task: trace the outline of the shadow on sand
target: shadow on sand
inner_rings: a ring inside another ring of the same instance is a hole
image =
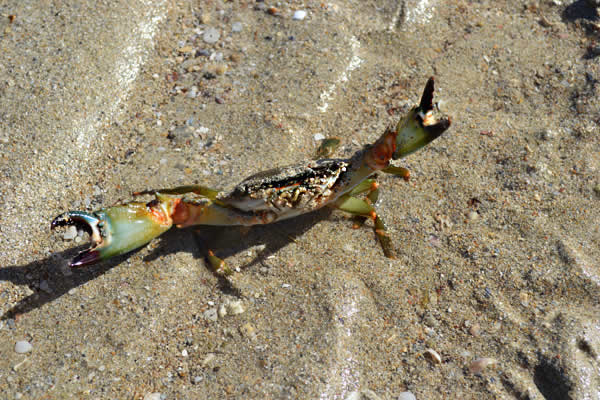
[[[183,251],[190,251],[196,259],[205,259],[209,248],[214,250],[216,255],[227,262],[227,258],[254,246],[265,245],[264,249],[250,262],[239,267],[243,269],[262,263],[269,256],[290,243],[320,221],[329,217],[332,211],[327,208],[313,213],[288,220],[264,226],[255,226],[251,228],[202,226],[183,229],[173,229],[162,235],[159,245],[148,256],[144,257],[144,261],[151,261],[168,254]],[[95,265],[78,268],[69,268],[67,261],[89,246],[85,245],[55,253],[48,257],[23,265],[6,266],[0,269],[0,281],[9,281],[16,285],[27,285],[33,293],[19,301],[15,306],[8,310],[1,316],[0,320],[12,319],[21,314],[25,314],[59,298],[74,288],[78,287],[100,276],[121,263],[141,249],[135,250],[125,255],[101,262]],[[226,290],[231,289],[226,279],[219,277],[221,286]],[[207,269],[209,264],[204,262]]]

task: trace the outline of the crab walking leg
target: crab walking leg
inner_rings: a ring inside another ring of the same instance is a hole
[[[136,196],[159,193],[164,194],[171,194],[175,195],[179,194],[181,195],[191,193],[213,200],[217,198],[219,191],[205,186],[199,185],[188,185],[184,186],[181,186],[169,189],[147,190],[146,191],[134,192],[133,195]]]
[[[392,247],[391,239],[387,233],[387,229],[382,219],[377,214],[373,205],[368,203],[368,201],[354,197],[348,194],[342,196],[334,203],[335,207],[341,210],[357,216],[372,219],[374,223],[374,231],[379,241],[385,256],[389,258],[395,258]]]
[[[410,178],[410,172],[409,170],[405,168],[392,165],[388,166],[380,171],[382,172],[402,177],[407,182]]]

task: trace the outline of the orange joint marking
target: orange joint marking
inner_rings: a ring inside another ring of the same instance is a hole
[[[384,136],[377,141],[373,149],[373,156],[374,162],[378,169],[382,169],[387,167],[392,156],[396,148],[396,136],[394,132],[388,131]]]
[[[377,216],[375,211],[371,211],[369,215],[372,220],[374,220],[378,217]]]
[[[181,199],[177,198],[173,200],[173,212],[171,217],[174,224],[179,225],[183,224],[187,221],[190,216],[190,211],[187,205]]]
[[[158,201],[153,200],[147,204],[148,213],[152,219],[157,223],[161,225],[165,225],[170,224],[170,218],[167,214],[163,209]]]
[[[377,190],[379,187],[379,183],[375,181],[376,182],[372,182],[370,186],[370,190],[373,191]]]

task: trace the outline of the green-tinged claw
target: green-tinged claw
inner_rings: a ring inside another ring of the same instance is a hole
[[[401,120],[397,125],[396,130],[396,148],[392,156],[394,160],[404,157],[418,150],[437,138],[450,126],[451,122],[450,118],[443,118],[438,121],[436,121],[433,115],[433,103],[434,81],[433,77],[428,80],[421,99],[419,106],[411,110],[408,115]]]
[[[51,227],[74,225],[78,228],[87,231],[90,235],[92,246],[75,257],[70,264],[73,267],[88,265],[114,256],[123,254],[138,248],[144,245],[170,228],[172,224],[167,208],[171,206],[170,203],[159,203],[155,201],[148,203],[134,203],[106,208],[90,213],[79,211],[71,211],[60,215],[52,221]]]

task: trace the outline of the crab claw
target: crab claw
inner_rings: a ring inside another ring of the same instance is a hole
[[[423,147],[438,137],[450,127],[451,121],[449,117],[443,117],[437,121],[433,115],[433,106],[434,78],[432,77],[427,81],[419,106],[412,109],[407,116],[400,121],[396,128],[396,148],[392,156],[393,160],[405,157]]]
[[[131,251],[144,245],[167,230],[172,226],[171,211],[171,202],[163,203],[155,200],[148,203],[132,203],[101,209],[95,212],[89,213],[81,211],[70,211],[56,217],[51,223],[51,229],[61,226],[68,226],[73,225],[89,233],[92,244],[90,248],[80,253],[71,261],[70,266],[77,267],[92,264],[105,259]]]

